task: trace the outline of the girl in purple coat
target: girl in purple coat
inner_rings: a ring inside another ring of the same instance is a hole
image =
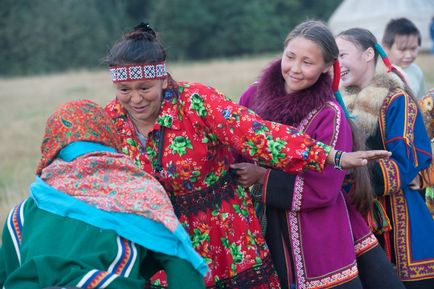
[[[254,185],[252,193],[263,213],[262,223],[265,230],[265,237],[278,273],[282,288],[337,288],[341,289],[374,288],[403,288],[393,269],[378,244],[377,240],[370,231],[360,211],[366,214],[370,207],[370,196],[364,185],[369,185],[369,178],[361,181],[366,174],[361,171],[352,173],[359,185],[349,194],[341,190],[346,172],[327,165],[323,173],[307,172],[290,174],[244,162],[232,165],[238,176],[238,182],[247,187]],[[337,88],[339,80],[338,49],[332,34],[323,23],[316,21],[306,21],[297,26],[286,38],[282,57],[274,61],[263,73],[258,82],[254,83],[241,97],[240,103],[255,111],[264,119],[291,125],[325,143],[344,151],[350,151],[354,148],[351,126],[346,116],[346,112],[336,99],[332,88],[332,81],[329,71],[334,66],[336,78],[333,87]],[[373,258],[377,259],[374,266]]]

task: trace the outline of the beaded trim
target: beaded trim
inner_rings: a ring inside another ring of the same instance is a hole
[[[341,161],[342,163],[342,157],[344,154],[344,152],[339,150],[336,150],[334,158],[334,168],[340,170],[342,170]]]
[[[140,80],[149,80],[165,78],[167,76],[167,72],[165,62],[162,62],[154,64],[139,64],[119,66],[115,66],[109,67],[112,75],[112,81],[115,83],[120,82]]]
[[[236,288],[273,288],[272,281],[277,278],[273,263],[269,253],[262,261],[260,265],[252,267],[242,272],[236,273],[231,277],[224,279],[216,280],[214,284],[206,287],[208,289]],[[149,280],[144,287],[147,289],[167,289],[168,287],[161,285],[155,284],[151,284]]]
[[[195,191],[188,194],[180,195],[171,195],[170,198],[177,216],[184,215],[195,215],[199,212],[205,212],[210,209],[213,210],[223,202],[232,199],[235,194],[235,189],[236,185],[230,173],[228,173],[212,185],[202,190]]]

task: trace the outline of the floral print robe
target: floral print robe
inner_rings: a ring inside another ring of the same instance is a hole
[[[204,279],[208,288],[279,288],[277,278],[250,198],[242,187],[236,185],[229,172],[229,166],[233,161],[231,149],[262,164],[290,172],[299,172],[309,169],[319,171],[323,170],[326,158],[331,148],[300,133],[291,127],[262,120],[253,112],[235,104],[216,90],[202,84],[181,82],[176,87],[165,90],[159,115],[153,129],[146,137],[146,146],[142,145],[127,113],[116,98],[106,106],[106,110],[114,122],[123,139],[123,152],[131,157],[139,167],[157,177],[169,194],[177,215],[189,234],[195,250],[206,260],[211,271]],[[165,283],[160,274],[154,281],[154,287],[162,287]]]

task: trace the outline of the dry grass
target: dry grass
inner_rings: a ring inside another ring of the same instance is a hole
[[[0,79],[0,98],[2,105],[0,112],[0,172],[0,224],[2,224],[10,208],[28,195],[27,189],[29,184],[33,181],[34,173],[39,157],[39,146],[42,138],[45,121],[56,106],[67,101],[80,98],[89,98],[103,105],[114,96],[109,74],[105,71],[92,72],[84,71],[75,72],[46,76],[10,79]],[[256,78],[260,71],[273,56],[269,55],[261,58],[217,61],[202,63],[176,64],[168,67],[175,79],[201,82],[215,87],[236,101],[242,91]],[[417,61],[426,73],[427,87],[434,87],[434,57],[430,55],[420,55]]]
[[[113,98],[114,94],[109,73],[105,71],[90,72],[86,71],[81,71],[55,75],[8,79],[0,79],[0,98],[2,105],[0,112],[0,139],[0,224],[2,224],[10,208],[28,195],[27,187],[34,180],[34,172],[40,155],[39,150],[46,119],[57,106],[64,102],[80,98],[87,98],[103,105]],[[237,99],[239,95],[255,78],[263,67],[269,61],[270,57],[247,59],[232,61],[227,60],[202,63],[177,64],[168,67],[175,79],[201,82],[215,87],[227,95]]]

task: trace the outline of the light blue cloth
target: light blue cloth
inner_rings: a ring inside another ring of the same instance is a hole
[[[57,215],[70,218],[75,219],[102,229],[115,231],[118,235],[154,251],[170,255],[177,256],[188,261],[204,276],[209,270],[204,260],[193,248],[189,237],[187,233],[180,224],[173,234],[162,224],[146,218],[142,216],[125,213],[103,211],[84,202],[57,190],[45,183],[42,179],[37,176],[35,182],[30,185],[30,195],[40,209],[44,210]]]
[[[66,194],[50,186],[46,183],[38,176],[36,176],[35,182],[30,185],[30,195],[40,209],[44,210],[57,215],[70,218],[75,219],[102,229],[111,230],[115,231],[118,235],[154,251],[170,255],[177,256],[188,261],[204,276],[209,270],[204,259],[193,249],[189,236],[180,223],[173,233],[162,224],[142,216],[128,213],[104,211]],[[93,152],[110,152],[117,153],[114,149],[98,143],[83,141],[77,141],[66,146],[59,153],[58,157],[69,162],[82,155]]]
[[[409,86],[413,92],[416,98],[419,100],[423,98],[425,94],[425,89],[424,76],[423,72],[417,64],[413,63],[411,63],[408,67],[404,68],[403,69],[407,81]]]
[[[58,157],[67,162],[71,162],[76,158],[82,155],[93,152],[107,152],[118,153],[115,149],[104,145],[100,143],[85,141],[76,141],[66,146],[59,151]]]

